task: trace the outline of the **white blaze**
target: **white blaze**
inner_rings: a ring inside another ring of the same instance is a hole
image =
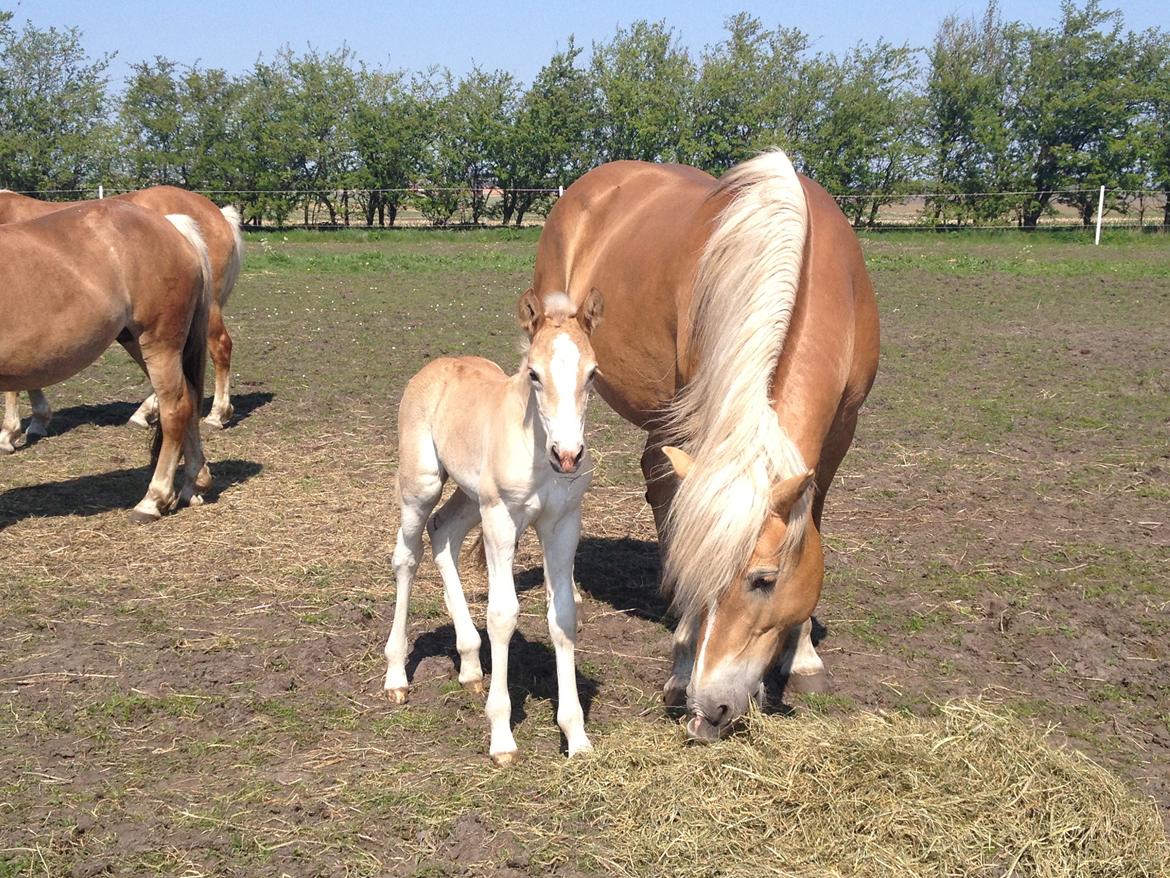
[[[551,343],[551,357],[549,362],[552,410],[546,413],[551,443],[566,452],[580,449],[584,442],[581,412],[577,399],[577,383],[580,360],[580,350],[567,333],[559,333]]]

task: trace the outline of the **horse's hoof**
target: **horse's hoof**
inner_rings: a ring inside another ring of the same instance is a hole
[[[151,425],[146,417],[136,412],[128,421],[128,424],[144,429],[150,429]]]
[[[219,417],[213,414],[210,414],[202,420],[205,424],[213,428],[224,429],[226,425],[224,421]]]
[[[686,688],[671,687],[664,689],[663,696],[664,705],[668,708],[673,709],[683,708],[686,704]]]
[[[4,442],[0,442],[0,454],[13,454],[16,449],[13,444],[6,441]]]
[[[591,743],[586,739],[575,745],[570,745],[568,748],[568,757],[571,758],[580,754],[592,752],[593,748]]]
[[[485,691],[482,678],[480,679],[472,680],[462,683],[464,690],[470,694],[477,697],[483,697]]]
[[[514,764],[518,761],[518,754],[514,751],[495,754],[491,754],[491,759],[498,768],[506,768]]]
[[[129,513],[129,518],[131,523],[140,525],[145,524],[152,523],[160,519],[161,515],[142,511],[135,509]]]
[[[791,674],[787,679],[785,691],[797,694],[824,694],[831,689],[827,673],[822,671],[817,673],[805,675]]]
[[[407,703],[408,697],[408,688],[395,688],[385,690],[387,698],[391,704],[400,705]]]

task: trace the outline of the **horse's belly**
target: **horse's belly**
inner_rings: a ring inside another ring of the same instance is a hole
[[[124,320],[112,318],[78,330],[77,336],[57,329],[45,329],[34,335],[10,340],[6,338],[0,352],[0,390],[13,391],[44,388],[68,379],[98,359],[115,340],[123,327]]]

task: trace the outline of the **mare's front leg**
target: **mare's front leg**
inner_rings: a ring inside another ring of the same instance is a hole
[[[537,521],[537,531],[543,548],[546,591],[548,607],[547,614],[550,636],[555,650],[558,687],[557,722],[565,736],[568,756],[592,749],[584,728],[584,717],[577,688],[575,662],[575,645],[577,629],[577,594],[574,581],[574,560],[581,529],[581,511],[576,506],[557,521]]]
[[[501,501],[481,509],[482,523],[489,584],[487,626],[492,658],[492,671],[485,711],[490,725],[490,757],[500,767],[514,762],[517,748],[510,726],[511,702],[508,690],[508,655],[510,642],[518,622],[519,608],[513,577],[513,565],[516,541],[519,531],[518,523]]]
[[[422,537],[428,517],[441,495],[443,484],[440,467],[432,446],[419,451],[419,460],[410,460],[408,456],[401,457],[399,475],[400,523],[393,558],[397,584],[396,599],[391,631],[384,649],[388,667],[383,687],[389,700],[400,705],[407,701],[408,685],[405,666],[407,655],[407,627],[411,589],[423,547]]]
[[[481,639],[469,612],[458,571],[458,558],[463,541],[480,516],[478,505],[461,490],[457,490],[450,498],[427,522],[427,530],[431,540],[432,551],[444,584],[444,599],[455,628],[457,649],[460,656],[459,681],[466,690],[478,695],[483,695],[483,673],[479,656]]]
[[[787,677],[786,691],[798,693],[822,693],[828,690],[829,686],[825,667],[811,640],[812,622],[811,618],[800,625],[793,626],[790,630],[781,654],[780,669]]]
[[[5,409],[3,421],[0,425],[0,453],[9,454],[13,453],[16,449],[24,446],[27,440],[21,428],[18,392],[8,390],[5,394]]]
[[[685,709],[687,700],[687,692],[693,669],[698,627],[693,621],[683,619],[678,621],[673,640],[672,655],[672,672],[664,686],[664,703],[671,711]]]

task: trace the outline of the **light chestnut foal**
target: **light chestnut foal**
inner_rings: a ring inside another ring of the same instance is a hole
[[[243,245],[238,211],[232,206],[220,208],[203,195],[171,186],[156,186],[104,199],[115,202],[128,202],[164,215],[185,214],[197,223],[208,252],[213,288],[213,294],[208,322],[208,348],[215,370],[215,393],[210,412],[205,420],[208,425],[222,428],[229,422],[234,410],[230,401],[230,370],[232,340],[224,324],[222,310],[226,306],[240,273]],[[27,390],[33,413],[26,431],[22,431],[17,392],[6,392],[4,420],[0,424],[0,454],[10,453],[26,444],[29,437],[46,435],[52,412],[45,394],[37,387]],[[6,190],[0,190],[0,224],[26,221],[75,206],[97,202],[48,202]],[[144,428],[158,417],[158,397],[153,392],[132,416],[130,422]]]
[[[483,692],[479,636],[469,613],[457,569],[460,547],[471,528],[481,520],[489,585],[487,627],[493,662],[486,712],[490,725],[490,756],[500,766],[513,761],[517,748],[510,726],[511,705],[507,685],[508,648],[520,614],[512,569],[517,540],[529,525],[534,526],[543,549],[548,623],[555,654],[558,683],[557,721],[565,735],[569,756],[590,748],[577,690],[574,658],[577,618],[573,565],[581,527],[581,500],[591,480],[592,468],[584,443],[584,417],[597,367],[589,337],[601,321],[602,299],[594,289],[578,308],[561,292],[538,297],[529,289],[518,305],[519,321],[530,342],[518,373],[509,377],[496,364],[478,357],[442,358],[427,365],[409,381],[400,404],[398,490],[401,519],[393,561],[398,582],[395,614],[385,650],[388,666],[384,687],[392,703],[406,702],[407,615],[411,587],[422,552],[422,534],[425,525],[444,584],[444,598],[456,629],[460,682],[472,691]],[[459,486],[450,499],[427,521],[449,476]]]

